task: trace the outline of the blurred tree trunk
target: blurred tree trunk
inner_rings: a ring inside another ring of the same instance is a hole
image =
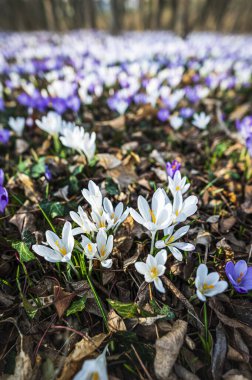
[[[54,15],[53,8],[51,0],[42,0],[46,21],[46,23],[47,29],[51,30],[55,30],[55,20]]]
[[[86,19],[89,27],[93,29],[97,28],[96,27],[96,9],[94,0],[86,0]]]
[[[177,22],[178,14],[178,6],[179,0],[171,0],[171,11],[172,11],[170,23],[169,27],[171,30],[175,31]]]
[[[124,1],[122,0],[112,0],[110,1],[111,7],[111,11],[112,21],[111,30],[112,34],[116,35],[120,33],[120,32],[123,28],[123,23],[124,5]]]
[[[156,19],[156,23],[155,27],[158,29],[162,29],[162,16],[165,6],[165,0],[157,0],[157,8]]]

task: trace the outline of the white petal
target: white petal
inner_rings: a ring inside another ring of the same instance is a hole
[[[197,292],[197,296],[201,301],[205,302],[206,301],[206,297],[198,290],[197,290],[196,294]]]
[[[140,273],[140,274],[145,275],[145,273],[146,273],[148,269],[147,270],[147,265],[145,263],[141,262],[136,262],[135,265],[136,270]]]
[[[138,208],[140,213],[145,221],[151,221],[150,207],[149,207],[148,203],[144,197],[140,195],[138,198]]]
[[[170,245],[169,247],[168,245],[168,248],[176,259],[179,261],[182,261],[183,259],[183,257],[180,251],[175,247]]]
[[[157,253],[155,257],[156,261],[158,265],[164,265],[166,263],[167,259],[167,253],[165,249],[163,249]]]
[[[193,244],[182,242],[179,242],[171,244],[175,247],[184,251],[191,251],[195,249],[195,246]]]
[[[165,247],[166,246],[164,241],[162,240],[160,240],[155,243],[155,247],[158,249],[161,249]]]
[[[133,219],[140,224],[144,225],[145,224],[145,220],[143,219],[141,215],[132,208],[130,208],[130,213]]]
[[[156,278],[154,281],[154,284],[157,290],[162,293],[165,293],[165,290],[162,282],[160,278]]]
[[[109,259],[101,261],[101,263],[102,267],[109,268],[111,268],[112,264],[112,259]]]
[[[202,284],[204,283],[208,273],[208,269],[206,265],[204,264],[200,264],[198,268],[197,267],[197,271],[196,275],[199,279],[200,283]]]

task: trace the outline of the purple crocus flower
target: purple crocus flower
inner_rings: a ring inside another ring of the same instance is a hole
[[[0,143],[5,144],[7,144],[10,138],[10,131],[6,129],[0,129]]]
[[[230,282],[234,288],[238,293],[246,293],[250,290],[252,290],[252,267],[248,267],[246,262],[243,260],[239,260],[235,265],[233,262],[229,262],[226,264],[225,271],[227,276]]]
[[[192,108],[188,107],[184,107],[180,109],[180,116],[182,116],[182,117],[187,119],[188,118],[192,117],[192,116],[194,112],[194,110]]]
[[[181,165],[177,160],[173,160],[175,161],[170,162],[172,163],[168,162],[166,163],[166,167],[167,175],[172,178],[173,178],[175,174],[179,169],[180,171]]]
[[[52,173],[48,165],[45,165],[45,177],[48,182],[51,181],[52,177]]]
[[[8,193],[5,187],[3,187],[4,179],[4,173],[2,169],[0,169],[0,213],[3,213],[9,201],[8,197]]]
[[[170,113],[167,109],[160,109],[157,113],[157,118],[162,122],[164,122],[168,120]]]

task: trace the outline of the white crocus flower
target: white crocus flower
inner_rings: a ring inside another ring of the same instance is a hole
[[[111,253],[113,248],[113,237],[112,235],[108,236],[104,229],[100,229],[97,234],[96,238],[96,242],[98,251],[94,257],[100,261],[102,266],[106,268],[110,268],[112,265],[112,259],[108,259],[108,257]]]
[[[94,223],[92,223],[88,217],[88,215],[84,211],[80,205],[78,208],[78,213],[77,213],[73,211],[70,212],[70,216],[72,219],[79,227],[74,228],[72,231],[73,236],[77,235],[82,233],[89,234],[93,232],[97,231],[97,229]]]
[[[100,355],[95,359],[90,359],[85,361],[80,371],[74,376],[73,380],[108,380],[107,368],[106,357],[107,346],[106,346],[102,354]]]
[[[92,243],[92,241],[85,236],[82,235],[82,240],[81,244],[84,250],[84,252],[87,258],[91,260],[93,260],[97,252],[97,245],[96,243]]]
[[[82,191],[82,195],[91,206],[93,211],[94,211],[101,215],[103,214],[103,210],[102,203],[103,199],[102,196],[100,189],[91,179],[88,184],[88,189],[83,189]]]
[[[97,229],[101,229],[102,228],[106,230],[108,230],[112,227],[113,223],[113,221],[111,221],[108,215],[104,212],[101,214],[95,211],[92,211],[91,214],[91,216],[95,224]]]
[[[225,281],[219,281],[219,273],[215,272],[208,274],[208,269],[206,265],[204,264],[200,264],[197,270],[196,278],[195,281],[195,285],[197,289],[197,295],[200,300],[204,302],[206,301],[206,297],[212,297],[218,294],[223,292],[227,289],[228,285],[229,284]]]
[[[189,189],[190,186],[191,185],[186,183],[186,177],[181,178],[181,174],[179,170],[175,172],[174,178],[168,177],[169,185],[169,189],[170,189],[173,196],[175,196],[176,192],[181,191],[182,195],[183,194]]]
[[[197,211],[197,207],[198,199],[196,196],[190,196],[184,200],[183,199],[181,192],[177,192],[174,197],[173,204],[173,211],[172,209],[173,215],[173,223],[177,223],[184,222],[188,217],[192,215]]]
[[[96,148],[96,134],[97,133],[93,132],[90,134],[86,132],[84,135],[83,143],[83,147],[82,149],[89,163],[92,159],[93,159],[95,154]]]
[[[167,247],[173,255],[178,261],[182,261],[183,257],[181,251],[179,250],[186,251],[191,251],[195,249],[194,245],[189,243],[181,242],[177,242],[178,238],[179,239],[187,233],[190,227],[191,226],[184,226],[180,228],[174,233],[174,227],[176,226],[171,226],[164,230],[164,236],[166,236],[165,240],[160,240],[156,242],[155,247],[159,249],[165,248]]]
[[[38,127],[46,132],[51,135],[57,135],[60,133],[62,125],[62,119],[60,115],[55,112],[51,111],[49,112],[48,112],[46,116],[43,116],[41,120],[36,120],[35,122]]]
[[[182,118],[178,116],[174,115],[175,116],[171,116],[169,119],[171,125],[174,130],[178,130],[183,124],[183,118]]]
[[[25,125],[25,118],[21,117],[13,118],[15,117],[10,117],[8,121],[8,123],[11,129],[15,132],[17,136],[21,137],[22,136]]]
[[[129,211],[128,207],[124,212],[123,209],[123,204],[122,202],[118,203],[116,207],[114,208],[111,201],[107,198],[104,198],[103,205],[107,217],[109,218],[108,223],[110,223],[113,225],[110,227],[116,228],[127,218]]]
[[[61,141],[64,146],[74,149],[80,152],[84,151],[83,150],[84,139],[85,131],[83,127],[74,126],[74,128],[63,128],[62,132],[62,136],[60,138]]]
[[[144,197],[140,195],[138,198],[138,209],[140,213],[136,212],[133,208],[130,209],[130,213],[134,220],[140,224],[141,224],[150,231],[154,233],[158,230],[162,230],[166,228],[171,224],[172,208],[171,204],[167,202],[167,198],[163,189],[159,188],[155,192],[152,197],[151,208],[150,208],[148,203]]]
[[[203,112],[202,112],[199,114],[195,113],[193,117],[193,119],[192,124],[198,128],[201,129],[205,129],[209,123],[211,119],[211,117],[207,115]]]
[[[47,246],[43,245],[33,245],[32,248],[35,253],[43,257],[50,262],[70,262],[71,258],[72,251],[74,247],[74,239],[72,233],[72,228],[71,223],[67,221],[64,225],[62,232],[62,239],[59,238],[54,232],[50,231],[46,231],[46,237],[47,243],[51,248]]]
[[[155,257],[149,254],[147,257],[146,263],[140,262],[136,262],[135,265],[136,270],[145,277],[145,281],[149,283],[154,282],[154,284],[158,291],[159,291],[164,294],[165,290],[161,280],[159,277],[163,275],[165,273],[165,269],[166,269],[165,265],[167,258],[167,254],[166,250],[162,249],[164,250],[159,251]]]

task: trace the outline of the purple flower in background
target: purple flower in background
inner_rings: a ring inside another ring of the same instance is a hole
[[[10,138],[10,131],[6,129],[0,129],[0,143],[5,144],[7,144]]]
[[[2,169],[0,169],[0,213],[3,213],[9,201],[8,197],[8,193],[5,187],[3,187],[4,179],[4,173]]]
[[[182,116],[184,118],[188,118],[192,117],[193,113],[194,115],[194,110],[189,107],[184,107],[180,109],[180,116]]]
[[[170,115],[170,112],[166,109],[160,109],[157,113],[157,118],[162,122],[163,122],[167,121]]]
[[[52,173],[51,170],[50,170],[48,165],[45,165],[45,177],[48,182],[51,181],[52,177]]]
[[[239,260],[235,265],[233,262],[229,262],[226,264],[225,271],[227,276],[230,282],[234,288],[238,293],[246,293],[250,290],[252,290],[252,267],[248,267],[246,262],[243,260]]]
[[[166,167],[167,175],[172,178],[173,178],[175,174],[179,169],[180,171],[181,165],[177,160],[173,160],[175,161],[170,162],[172,163],[168,162],[166,163]]]

